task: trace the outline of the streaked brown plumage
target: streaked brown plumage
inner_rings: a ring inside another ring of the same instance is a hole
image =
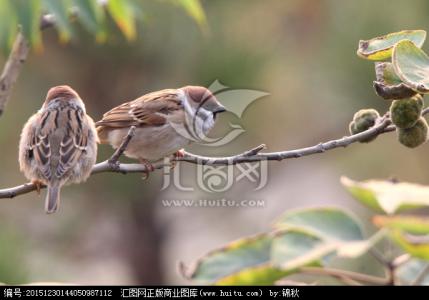
[[[125,152],[128,157],[137,159],[142,162],[155,161],[172,154],[176,152],[193,141],[203,142],[203,138],[214,125],[216,114],[226,110],[207,88],[196,86],[187,86],[177,89],[167,89],[147,94],[133,101],[122,104],[104,114],[102,120],[96,122],[97,130],[101,143],[109,143],[115,148],[119,147],[131,126],[137,126],[136,131]]]
[[[76,92],[68,86],[57,86],[49,90],[45,101],[41,109],[29,119],[22,130],[19,148],[19,157],[20,169],[28,179],[37,184],[46,184],[48,189],[45,206],[46,213],[53,213],[59,208],[59,202],[60,190],[63,185],[69,183],[78,183],[87,180],[96,161],[97,147],[97,136],[93,120],[86,113],[84,103]]]

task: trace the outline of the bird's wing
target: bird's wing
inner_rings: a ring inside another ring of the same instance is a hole
[[[104,114],[101,121],[96,122],[96,126],[101,126],[117,128],[123,128],[132,126],[136,126],[140,127],[145,126],[157,126],[164,125],[167,121],[167,116],[179,110],[183,109],[180,99],[178,99],[177,95],[169,90],[149,94],[141,97],[133,101],[125,103],[116,107]]]
[[[75,165],[81,154],[86,150],[88,139],[89,130],[88,126],[84,126],[85,116],[81,108],[69,106],[65,107],[60,107],[42,112],[40,120],[36,127],[35,134],[30,141],[30,148],[33,152],[35,160],[42,175],[48,180],[55,178],[61,178],[71,167]],[[53,139],[58,139],[59,145],[54,150]],[[59,151],[57,160],[52,159],[54,155],[53,151]]]
[[[82,153],[86,152],[88,144],[88,138],[91,133],[86,123],[85,113],[79,108],[68,111],[67,116],[68,121],[66,127],[65,134],[60,144],[59,152],[60,156],[58,167],[56,169],[56,177],[61,177],[76,164]]]

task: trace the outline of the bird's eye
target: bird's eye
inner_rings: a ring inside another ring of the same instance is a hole
[[[27,152],[27,156],[29,160],[32,160],[34,158],[34,154],[32,149],[29,149]]]

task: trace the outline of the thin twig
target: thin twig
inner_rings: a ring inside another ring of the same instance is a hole
[[[252,156],[257,154],[261,151],[265,149],[266,149],[266,145],[264,144],[262,144],[252,149],[246,151],[241,154],[241,156],[245,157]]]
[[[388,281],[387,279],[374,276],[355,272],[337,269],[330,268],[308,267],[299,268],[299,272],[302,273],[318,275],[324,275],[334,277],[343,280],[346,278],[354,281],[377,285],[387,285]]]
[[[327,152],[326,151],[341,147],[346,147],[350,144],[366,140],[367,139],[384,133],[384,131],[391,123],[390,119],[382,116],[373,127],[361,133],[325,142],[309,147],[294,150],[275,152],[260,153],[249,155],[245,155],[248,151],[241,154],[227,157],[210,157],[197,155],[186,152],[184,153],[184,157],[179,157],[174,160],[181,161],[185,161],[190,163],[207,165],[205,164],[214,165],[226,165],[265,160],[273,160],[280,161],[285,159],[298,158],[315,154]]]
[[[359,282],[348,277],[342,276],[338,276],[338,278],[337,279],[347,285],[352,286],[362,286],[363,284]]]
[[[386,267],[387,266],[390,264],[390,261],[385,258],[383,254],[380,253],[377,249],[373,248],[374,249],[370,249],[369,253],[381,264]]]
[[[23,64],[27,58],[30,48],[27,40],[24,36],[20,30],[16,37],[11,51],[3,69],[2,73],[0,77],[0,117],[5,109],[7,103],[11,95],[12,89],[17,80]],[[44,30],[54,26],[56,21],[54,15],[50,14],[46,14],[41,17],[40,22],[40,30]]]
[[[398,279],[396,276],[396,270],[402,265],[410,260],[411,256],[407,253],[398,256],[391,260],[385,258],[377,249],[373,248],[368,252],[375,258],[384,266],[388,283],[387,285],[397,285],[398,283]]]
[[[390,262],[387,266],[387,279],[388,283],[385,285],[392,285],[392,286],[396,285],[396,267],[391,263]]]
[[[128,146],[129,143],[133,137],[135,133],[136,128],[135,126],[131,126],[127,134],[123,139],[123,140],[121,144],[116,150],[109,160],[108,159],[109,164],[114,165],[116,168],[118,165],[118,161],[120,157],[125,151]]]
[[[373,248],[369,252],[379,263],[383,265],[388,283],[387,285],[395,285],[396,278],[395,275],[396,267],[393,263],[393,261],[386,259],[377,249]]]
[[[26,59],[29,51],[29,46],[27,41],[21,32],[18,32],[17,36],[15,40],[7,61],[0,77],[0,117],[3,112],[10,97],[12,88],[17,80],[22,66]]]

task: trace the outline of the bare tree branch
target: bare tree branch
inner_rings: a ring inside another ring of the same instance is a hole
[[[14,187],[8,188],[0,190],[0,198],[13,198],[20,195],[32,192],[33,191],[37,190],[37,186],[32,183],[27,183]],[[45,188],[45,186],[41,186],[41,188]]]
[[[134,136],[136,127],[135,126],[131,126],[127,134],[124,138],[121,144],[116,150],[109,160],[108,159],[108,163],[112,165],[114,168],[118,167],[119,163],[118,161],[120,157],[125,151],[129,143],[133,137]]]
[[[15,40],[7,61],[0,77],[0,117],[4,110],[6,105],[10,97],[12,88],[17,80],[19,74],[22,66],[26,59],[29,51],[29,46],[27,41],[21,32],[19,32]]]
[[[274,160],[278,161],[321,153],[334,149],[347,146],[357,142],[364,141],[370,138],[386,133],[391,132],[395,130],[395,126],[392,124],[387,114],[378,119],[373,127],[361,133],[325,142],[312,146],[293,150],[274,152],[260,152],[267,147],[263,144],[239,154],[226,157],[212,157],[202,156],[186,152],[184,153],[184,157],[175,157],[172,161],[181,161],[195,164],[210,165],[233,165],[241,163],[252,162],[266,160]],[[110,159],[99,163],[94,166],[91,175],[108,172],[120,173],[124,174],[133,173],[144,173],[151,172],[142,164],[121,164],[118,160],[125,150],[134,133],[135,129],[131,128],[121,145],[115,152]],[[26,183],[12,188],[0,189],[0,198],[12,198],[16,196],[28,193],[36,190],[36,186],[31,183]],[[154,169],[161,169],[169,164],[162,162],[158,162],[153,164]],[[423,115],[429,113],[429,107],[422,111]]]
[[[17,80],[23,64],[27,58],[30,48],[27,40],[24,36],[20,30],[16,37],[11,51],[3,69],[2,73],[0,77],[0,117],[5,109],[7,103],[11,95],[12,89]],[[44,30],[51,27],[55,26],[55,17],[51,14],[46,14],[41,17],[40,24],[40,30]]]
[[[388,127],[391,123],[390,119],[384,116],[377,120],[375,125],[371,128],[361,133],[325,142],[309,147],[286,151],[261,153],[253,153],[252,150],[245,152],[241,154],[227,157],[210,157],[197,155],[186,152],[185,153],[184,157],[180,157],[175,160],[180,161],[184,161],[196,164],[224,165],[258,161],[265,160],[274,160],[279,161],[287,159],[296,158],[326,152],[326,151],[341,147],[346,147],[351,144],[356,142],[363,141],[369,138],[380,135],[381,134],[392,130]],[[263,149],[262,145],[254,149]]]

